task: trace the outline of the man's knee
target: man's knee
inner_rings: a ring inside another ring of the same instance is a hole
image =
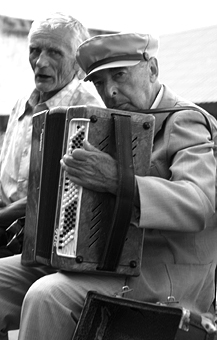
[[[49,284],[49,278],[47,275],[46,279],[48,279],[44,281],[45,277],[42,278],[33,283],[27,292],[24,298],[23,305],[23,306],[27,307],[31,307],[31,309],[35,309],[39,308],[39,307],[42,302],[45,306],[46,301],[50,302],[53,290],[52,288],[52,284]]]

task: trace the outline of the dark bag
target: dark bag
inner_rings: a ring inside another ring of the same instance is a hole
[[[6,246],[7,242],[6,232],[4,227],[0,227],[0,247],[5,246]]]
[[[216,329],[210,320],[181,308],[172,307],[164,305],[140,302],[124,298],[106,296],[90,291],[87,295],[83,309],[72,340],[214,340],[216,333]]]

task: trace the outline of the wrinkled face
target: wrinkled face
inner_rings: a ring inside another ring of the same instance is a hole
[[[73,68],[74,64],[74,56],[72,48],[72,40],[71,33],[60,27],[52,30],[48,28],[41,27],[32,33],[29,44],[29,60],[35,76],[35,84],[37,89],[48,98],[47,99],[60,90],[72,80],[75,72]]]
[[[101,70],[93,74],[91,78],[97,90],[108,109],[109,108],[130,111],[138,111],[148,109],[150,108],[157,94],[156,82],[158,74],[158,68],[156,62],[150,59],[148,62],[141,62],[135,66],[129,67],[114,68]]]

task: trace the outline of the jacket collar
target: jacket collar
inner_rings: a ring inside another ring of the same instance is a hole
[[[178,98],[176,94],[170,90],[167,86],[163,85],[163,95],[161,100],[157,108],[171,108],[175,107],[178,101]],[[155,136],[161,128],[163,123],[170,113],[169,110],[168,112],[158,113],[153,114],[155,118]]]

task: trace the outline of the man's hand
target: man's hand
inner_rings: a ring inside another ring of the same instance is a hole
[[[25,216],[25,215],[27,199],[26,197],[12,203],[7,206],[3,207],[0,208],[0,226],[3,227],[7,228],[9,225],[17,219]]]
[[[72,156],[64,155],[63,159],[61,160],[61,164],[64,170],[68,173],[70,180],[76,184],[84,187],[88,189],[100,192],[108,192],[116,194],[117,190],[118,183],[117,166],[117,162],[109,155],[99,150],[94,147],[88,142],[84,141],[83,145],[84,149],[75,149],[72,154]]]

